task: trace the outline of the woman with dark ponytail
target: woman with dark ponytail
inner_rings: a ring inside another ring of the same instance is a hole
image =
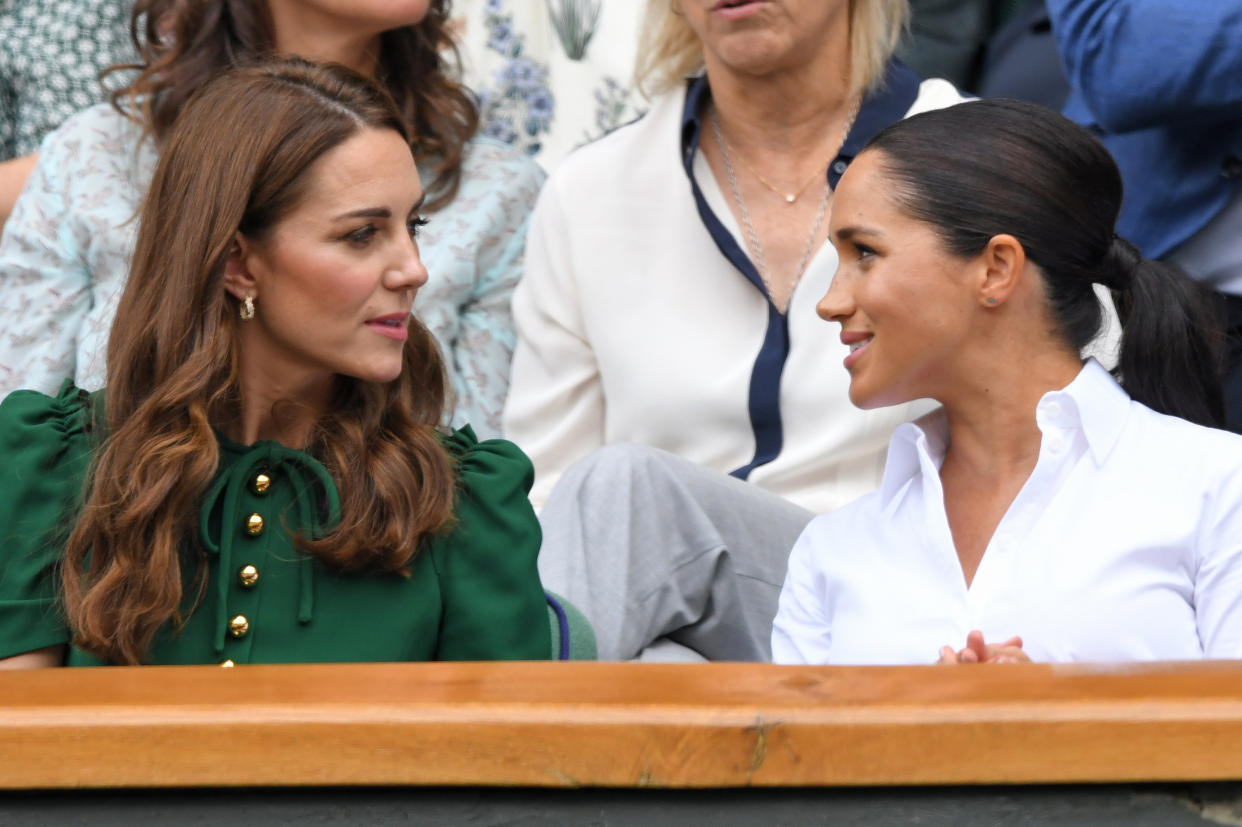
[[[837,190],[829,231],[841,262],[818,313],[841,325],[852,401],[863,409],[931,397],[944,407],[894,433],[881,489],[810,524],[794,549],[772,634],[776,662],[873,663],[1150,660],[1242,657],[1242,438],[1220,430],[1222,403],[1212,305],[1199,286],[1174,268],[1144,258],[1114,231],[1123,187],[1112,157],[1088,132],[1041,106],[994,99],[909,117],[880,133],[849,167]],[[1103,316],[1095,286],[1111,289],[1123,330],[1115,375],[1079,353],[1098,334]]]

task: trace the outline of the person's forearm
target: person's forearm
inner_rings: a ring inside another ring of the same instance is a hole
[[[0,670],[10,670],[61,667],[64,661],[65,647],[61,645],[54,645],[22,654],[0,659]]]
[[[34,166],[38,156],[34,153],[7,161],[0,162],[0,230],[2,230],[21,192],[30,173]]]

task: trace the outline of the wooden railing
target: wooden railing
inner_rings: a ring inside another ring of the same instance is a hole
[[[563,663],[111,668],[0,673],[0,788],[394,785],[656,786],[669,787],[974,784],[1242,779],[1242,662],[1111,667],[1026,665],[983,667],[813,668],[729,664],[687,665]]]

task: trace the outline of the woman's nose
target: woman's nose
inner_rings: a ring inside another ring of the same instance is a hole
[[[817,316],[826,321],[842,321],[854,312],[854,304],[852,294],[844,282],[839,270],[834,276],[828,290],[816,306]]]
[[[404,250],[398,260],[393,262],[386,274],[387,286],[391,289],[418,289],[426,283],[429,277],[428,271],[423,263],[416,243],[411,239],[408,247]]]

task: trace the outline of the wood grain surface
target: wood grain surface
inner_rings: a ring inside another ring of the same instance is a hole
[[[686,787],[975,784],[1221,780],[1242,779],[1242,662],[1114,666],[869,667],[862,668],[580,663],[473,663],[63,669],[0,673],[0,788],[418,785],[619,786]]]

